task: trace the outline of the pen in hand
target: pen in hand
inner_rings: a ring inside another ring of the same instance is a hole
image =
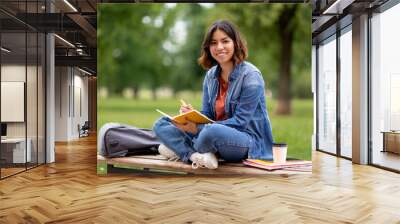
[[[182,99],[180,99],[181,105],[181,106],[185,106],[186,107],[187,106],[186,102]]]
[[[180,113],[185,113],[194,109],[192,107],[191,105],[186,103],[183,99],[180,99],[181,105],[180,109]]]

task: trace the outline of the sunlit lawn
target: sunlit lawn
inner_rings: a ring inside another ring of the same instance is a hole
[[[288,142],[288,157],[311,160],[311,138],[313,126],[313,100],[293,100],[292,109],[292,114],[289,116],[278,116],[273,113],[276,103],[274,100],[268,100],[268,109],[273,130],[273,134],[275,142]],[[100,98],[98,106],[98,128],[108,122],[115,122],[122,123],[144,128],[151,128],[155,120],[162,116],[154,109],[159,109],[171,115],[176,115],[180,104],[178,99],[167,99],[151,100],[147,99],[135,100],[120,98]],[[193,105],[197,109],[201,109],[201,101],[200,97],[186,96],[185,100]]]

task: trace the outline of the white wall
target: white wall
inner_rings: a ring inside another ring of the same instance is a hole
[[[69,115],[68,110],[69,106],[68,99],[69,101],[68,91],[69,93],[68,87],[69,89],[70,78],[68,74],[68,67],[56,67],[55,70],[55,128],[55,141],[68,141],[68,119]]]
[[[88,78],[83,76],[81,72],[75,68],[69,67],[56,67],[56,86],[55,103],[56,111],[55,109],[56,121],[56,132],[55,141],[70,141],[79,137],[78,129],[78,125],[83,125],[88,119]]]
[[[25,69],[26,69],[25,65],[2,65],[1,68],[2,81],[25,81]]]

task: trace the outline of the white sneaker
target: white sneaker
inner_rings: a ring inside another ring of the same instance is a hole
[[[179,156],[173,151],[169,148],[164,145],[165,144],[160,144],[158,148],[158,152],[168,160],[171,161],[175,161],[179,160]]]
[[[214,169],[218,168],[218,161],[215,155],[212,153],[211,152],[202,154],[196,152],[191,155],[190,159],[192,162],[192,167],[193,169],[197,169],[199,167],[205,167],[209,169]]]

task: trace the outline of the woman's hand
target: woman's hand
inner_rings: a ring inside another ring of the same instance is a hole
[[[184,123],[179,123],[172,121],[175,126],[179,129],[183,131],[188,132],[193,134],[197,134],[198,130],[197,128],[197,124],[193,122],[186,120],[186,122]]]
[[[194,109],[193,108],[190,104],[189,104],[185,104],[187,105],[181,105],[180,110],[179,109],[180,114],[188,112]]]

